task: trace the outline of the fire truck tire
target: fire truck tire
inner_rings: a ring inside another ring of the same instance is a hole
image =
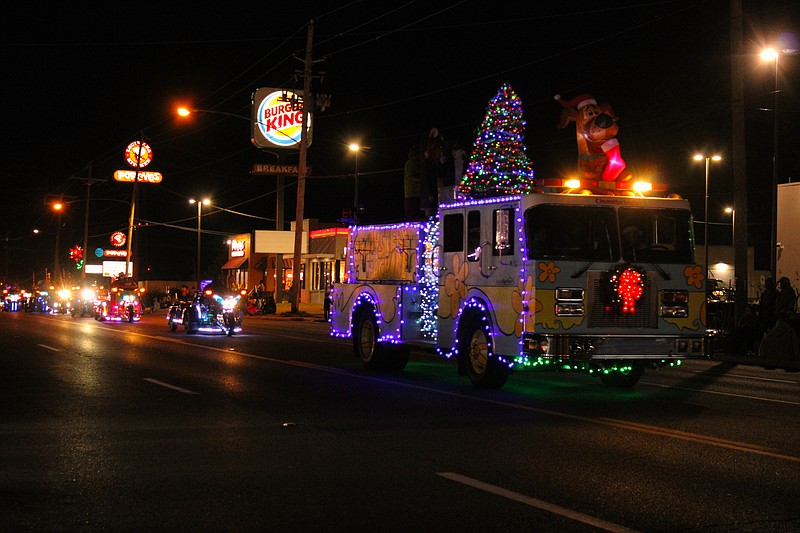
[[[387,365],[387,350],[377,341],[379,332],[373,309],[365,308],[358,310],[354,319],[353,331],[354,349],[354,354],[359,358],[366,369],[386,369]]]
[[[629,370],[621,371],[623,370],[614,371],[607,373],[601,373],[600,378],[603,384],[610,387],[621,388],[631,388],[637,384],[644,372],[644,364],[635,362],[626,364],[626,368],[630,367]]]
[[[490,336],[482,316],[473,316],[462,330],[459,338],[460,362],[474,387],[485,389],[500,388],[505,384],[509,375],[509,369],[499,361],[492,352],[489,341]]]

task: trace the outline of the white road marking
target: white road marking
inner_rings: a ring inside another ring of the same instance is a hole
[[[607,531],[623,533],[636,531],[617,524],[612,523],[535,498],[530,497],[504,488],[479,481],[456,473],[448,472],[439,472],[439,476],[515,501],[579,522]]]
[[[641,381],[640,383],[655,387],[679,390],[686,390],[696,392],[701,392],[707,394],[726,396],[776,403],[792,405],[800,405],[800,402],[796,402],[785,400],[773,399],[749,395],[721,392],[722,391],[705,390],[701,390],[689,387],[680,387],[672,385],[668,385],[645,381]]]
[[[773,382],[781,383],[794,384],[799,383],[795,380],[790,380],[770,378],[766,378],[736,374],[727,373],[721,372],[716,372],[702,371],[696,370],[692,372],[707,375],[711,375],[734,378],[738,378],[742,379],[751,380]]]
[[[196,395],[200,393],[177,386],[166,383],[155,379],[149,378],[143,378],[145,381],[167,388],[186,394],[192,395]]]
[[[619,420],[588,417],[533,407],[495,399],[478,397],[456,392],[452,392],[424,386],[394,381],[376,376],[366,376],[342,369],[298,361],[289,361],[243,352],[236,352],[238,356],[284,365],[311,368],[319,371],[344,375],[357,379],[384,383],[406,388],[425,391],[438,394],[469,399],[475,401],[550,415],[551,416],[576,420],[583,422],[627,429],[643,433],[647,433],[724,448],[800,463],[800,457],[784,455],[759,446],[737,441],[726,441],[699,434],[674,431],[656,426],[647,426]],[[229,353],[227,349],[198,345],[198,344],[164,336],[129,332],[130,335],[175,343],[222,353]],[[714,393],[698,389],[686,389],[696,392]],[[663,388],[679,388],[664,385],[652,384]],[[754,397],[761,401],[767,399]]]
[[[59,352],[62,351],[61,349],[53,347],[43,344],[38,344],[36,345],[55,352]]]

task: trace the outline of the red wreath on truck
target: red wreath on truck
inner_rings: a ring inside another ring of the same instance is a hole
[[[619,143],[616,137],[618,130],[617,117],[608,103],[598,104],[595,98],[588,94],[584,94],[567,101],[563,100],[559,94],[554,97],[563,107],[558,127],[563,129],[571,122],[575,121],[579,160],[579,167],[584,179],[592,180],[613,181],[617,180],[627,166],[621,156]]]
[[[606,306],[618,313],[632,315],[636,313],[636,305],[643,295],[646,282],[646,273],[641,268],[628,264],[621,264],[613,267],[608,271],[604,273],[602,280],[603,295]]]

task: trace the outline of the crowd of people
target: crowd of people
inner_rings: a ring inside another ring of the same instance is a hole
[[[749,354],[772,358],[800,358],[800,316],[797,311],[798,301],[798,294],[787,277],[783,277],[776,283],[772,277],[765,280],[765,287],[760,296],[758,304],[749,304],[737,321],[734,336],[735,347],[740,351]]]

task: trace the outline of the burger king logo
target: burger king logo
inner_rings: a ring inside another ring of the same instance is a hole
[[[302,132],[302,113],[303,97],[296,93],[286,90],[275,90],[266,95],[256,105],[254,116],[254,128],[270,143],[279,147],[291,147],[300,143]]]

